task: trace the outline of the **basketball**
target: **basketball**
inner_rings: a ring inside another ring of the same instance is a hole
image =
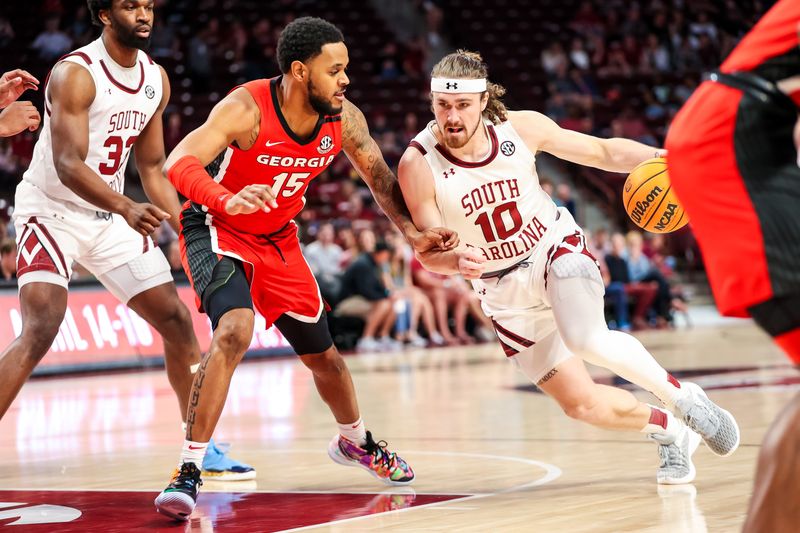
[[[662,158],[654,158],[643,162],[633,169],[626,180],[623,190],[623,202],[626,211],[635,224],[644,230],[654,233],[669,233],[681,228],[687,224],[689,220],[679,200],[671,188],[667,168],[666,160]]]

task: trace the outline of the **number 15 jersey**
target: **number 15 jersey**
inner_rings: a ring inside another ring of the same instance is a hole
[[[89,142],[85,164],[105,181],[116,192],[123,193],[125,168],[132,147],[141,131],[146,127],[162,100],[162,76],[160,68],[143,51],[138,51],[137,63],[130,68],[122,67],[111,58],[102,42],[102,37],[61,58],[59,62],[71,62],[86,68],[92,77],[95,87],[95,97],[88,110]],[[52,199],[73,204],[94,211],[95,207],[63,185],[57,175],[54,163],[50,122],[52,107],[49,97],[46,80],[44,124],[34,150],[31,164],[23,176],[24,180],[36,186]]]
[[[556,220],[557,208],[553,201],[541,188],[535,166],[535,157],[508,121],[495,126],[487,120],[483,126],[490,142],[490,152],[479,162],[467,162],[456,158],[433,134],[433,121],[409,143],[422,153],[431,170],[435,186],[436,203],[445,227],[455,230],[464,243],[479,250],[487,260],[486,271],[491,272],[509,267],[529,257],[541,249]]]

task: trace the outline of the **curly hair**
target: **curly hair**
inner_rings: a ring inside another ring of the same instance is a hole
[[[292,62],[297,61],[304,62],[314,58],[322,52],[322,47],[327,44],[332,43],[344,42],[343,34],[337,27],[325,20],[315,17],[302,17],[293,21],[284,28],[280,35],[277,46],[277,53],[278,65],[283,73],[289,73]]]
[[[98,26],[103,26],[103,24],[99,17],[99,10],[110,10],[113,0],[87,0],[87,6],[89,11],[91,15],[92,23]]]
[[[498,124],[507,120],[507,110],[500,98],[506,93],[506,89],[502,86],[488,81],[488,67],[478,53],[460,49],[441,59],[432,69],[431,77],[440,77],[460,79],[468,79],[487,78],[488,103],[486,108],[483,112],[483,116],[491,120],[493,124]]]

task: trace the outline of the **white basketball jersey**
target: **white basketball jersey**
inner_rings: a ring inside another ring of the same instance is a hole
[[[541,188],[535,166],[535,156],[526,146],[509,121],[493,126],[490,121],[485,121],[486,132],[490,141],[490,152],[481,162],[463,162],[451,154],[444,145],[438,143],[432,129],[436,122],[432,122],[411,141],[410,145],[420,150],[431,170],[435,184],[436,202],[445,227],[455,230],[463,242],[480,250],[487,260],[486,271],[491,272],[514,265],[542,248],[539,244],[555,224],[557,208],[553,201]]]
[[[98,39],[64,57],[59,61],[69,61],[82,66],[90,72],[95,84],[95,97],[89,109],[89,143],[85,164],[96,173],[115,191],[123,193],[125,168],[132,146],[159,106],[162,96],[162,79],[160,69],[144,52],[138,50],[138,59],[135,66],[128,68],[118,65],[110,56],[103,45],[102,38]],[[35,147],[31,164],[22,178],[40,189],[48,196],[61,202],[68,202],[92,210],[97,208],[77,195],[61,183],[57,175],[53,161],[50,121],[51,104],[45,86],[45,108],[44,125]]]

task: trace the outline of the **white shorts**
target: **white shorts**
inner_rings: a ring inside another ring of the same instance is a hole
[[[113,294],[124,303],[136,295],[156,286],[173,281],[168,262],[159,248],[155,246],[150,237],[144,237],[129,226],[120,215],[91,211],[79,206],[53,200],[32,184],[22,180],[16,191],[14,218],[18,246],[17,261],[18,287],[33,282],[51,283],[67,288],[72,272],[72,262],[77,262],[91,272]]]
[[[586,248],[583,232],[566,209],[559,207],[556,224],[537,250],[514,270],[502,277],[472,280],[473,287],[480,299],[483,311],[492,321],[500,343],[508,357],[513,358],[526,369],[525,373],[536,382],[558,365],[572,355],[560,340],[546,289],[548,274],[551,262],[565,253],[583,253],[594,259]]]

